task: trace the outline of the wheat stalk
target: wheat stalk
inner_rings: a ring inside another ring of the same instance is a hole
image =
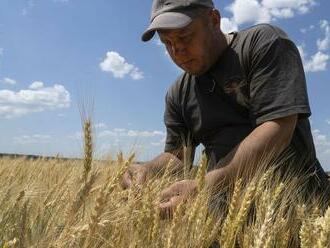
[[[175,242],[176,239],[175,238],[177,234],[176,232],[177,232],[180,221],[180,219],[182,216],[182,212],[184,204],[181,202],[178,206],[174,212],[173,218],[170,229],[166,244],[166,248],[170,248],[174,247],[176,243]]]
[[[256,189],[256,185],[255,181],[252,181],[248,187],[246,191],[240,208],[238,212],[237,216],[228,228],[228,234],[223,245],[223,247],[233,247],[235,243],[236,237],[238,230],[242,225],[242,224],[245,220],[249,209],[253,199]]]
[[[229,208],[228,213],[225,220],[221,230],[220,243],[223,244],[224,244],[226,239],[228,235],[230,224],[233,222],[234,218],[234,214],[237,210],[238,199],[240,195],[241,191],[242,183],[242,179],[237,179],[239,180],[236,180],[233,194],[231,200]]]
[[[203,154],[201,160],[197,173],[196,178],[196,180],[198,184],[198,190],[200,193],[203,189],[205,185],[205,177],[207,169],[207,158],[205,154]]]
[[[72,224],[74,220],[74,218],[77,214],[78,211],[89,194],[90,191],[100,172],[96,171],[95,172],[91,174],[86,183],[82,184],[79,190],[76,195],[76,196],[74,200],[69,208],[66,213],[66,219],[68,223],[68,224]]]
[[[317,242],[317,247],[319,248],[328,247],[326,246],[330,245],[330,205],[327,209],[323,218],[322,228],[320,236]]]
[[[276,188],[274,196],[269,206],[268,207],[264,221],[260,229],[259,235],[256,240],[255,242],[255,246],[256,248],[267,247],[265,244],[265,242],[269,233],[271,226],[273,220],[275,216],[275,208],[277,203],[278,205],[278,202],[280,195],[284,188],[284,184],[281,184]]]
[[[86,118],[88,119],[84,120],[83,126],[84,144],[84,164],[83,162],[84,168],[83,176],[85,183],[87,180],[88,175],[91,170],[92,166],[93,154],[93,142],[92,127],[92,123],[91,118]]]

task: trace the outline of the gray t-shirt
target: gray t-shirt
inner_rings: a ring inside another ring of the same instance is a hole
[[[231,43],[212,68],[202,76],[194,76],[187,73],[182,74],[169,89],[166,96],[166,106],[164,117],[167,133],[165,148],[166,153],[180,148],[189,138],[192,142],[193,147],[203,144],[210,161],[209,169],[215,166],[217,162],[227,154],[259,125],[267,121],[291,115],[298,114],[298,122],[290,146],[299,156],[308,154],[310,164],[313,164],[323,177],[325,174],[316,157],[315,150],[308,118],[311,114],[306,86],[306,82],[301,58],[298,50],[294,44],[282,30],[277,27],[266,24],[261,24],[235,33]]]

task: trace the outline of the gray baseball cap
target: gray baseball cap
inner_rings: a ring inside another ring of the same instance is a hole
[[[154,0],[153,3],[151,13],[150,24],[146,31],[142,34],[142,41],[149,41],[154,35],[156,30],[161,29],[171,29],[182,28],[186,26],[191,23],[192,19],[196,16],[196,12],[194,7],[202,6],[207,7],[214,8],[213,0]]]

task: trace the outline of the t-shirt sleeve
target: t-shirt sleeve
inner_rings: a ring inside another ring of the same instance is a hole
[[[300,55],[298,50],[294,43],[288,39],[282,37],[278,37],[272,41],[268,42],[252,55],[252,62],[250,82],[250,93],[251,113],[254,118],[257,125],[269,120],[285,117],[290,115],[297,114],[299,118],[309,117],[311,114],[308,98],[305,75]]]
[[[171,90],[169,90],[166,95],[165,100],[165,104],[164,121],[166,128],[166,139],[164,151],[169,152],[176,150],[182,147],[185,143],[188,136],[188,129],[184,121],[178,101]]]

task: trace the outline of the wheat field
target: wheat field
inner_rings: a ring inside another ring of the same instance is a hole
[[[184,175],[174,174],[167,168],[163,174],[151,179],[142,186],[136,185],[124,191],[120,185],[120,179],[130,164],[134,163],[134,155],[118,154],[116,160],[99,161],[93,160],[93,147],[90,126],[85,125],[85,156],[83,160],[42,159],[33,160],[4,158],[0,159],[0,247],[158,247],[301,247],[305,248],[316,247],[330,247],[330,206],[322,207],[317,199],[305,203],[299,193],[301,184],[304,179],[292,176],[284,179],[279,177],[272,167],[261,173],[256,174],[248,180],[238,177],[227,187],[221,186],[215,191],[210,192],[204,186],[204,180],[206,159],[202,157],[200,165]],[[193,178],[199,181],[198,195],[179,205],[171,218],[163,218],[157,208],[160,192],[175,181]]]

